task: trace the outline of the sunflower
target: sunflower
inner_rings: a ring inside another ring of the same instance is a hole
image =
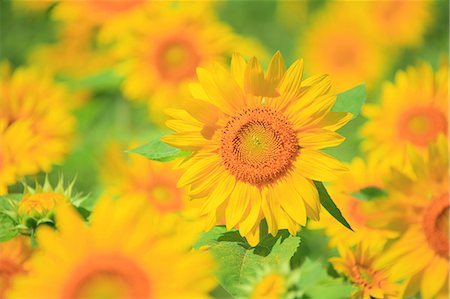
[[[298,52],[303,54],[305,59],[311,62],[307,69],[313,73],[329,73],[333,80],[336,90],[340,92],[350,88],[364,81],[370,87],[374,85],[385,71],[386,57],[377,39],[368,34],[367,22],[362,18],[358,3],[350,2],[340,1],[331,3],[321,12],[314,17],[312,23],[305,34],[301,35],[298,41]]]
[[[118,69],[125,77],[123,88],[124,95],[133,100],[143,100],[148,101],[151,119],[160,124],[165,120],[163,110],[169,107],[179,107],[179,99],[189,95],[188,83],[195,79],[196,68],[206,66],[215,61],[224,61],[234,50],[249,49],[259,51],[252,41],[248,41],[235,34],[229,26],[217,20],[210,8],[201,2],[176,6],[164,5],[150,15],[130,20],[131,28],[129,32],[121,35],[115,49],[118,57],[124,62]]]
[[[84,197],[79,194],[73,194],[72,190],[75,182],[75,179],[66,187],[62,176],[54,188],[46,176],[43,186],[36,181],[34,188],[28,185],[23,180],[24,191],[20,201],[9,200],[7,205],[3,211],[14,221],[23,234],[30,234],[39,224],[43,223],[52,224],[54,219],[54,212],[57,205],[65,203],[78,207],[88,197]]]
[[[209,298],[208,293],[216,284],[213,274],[213,259],[204,252],[190,250],[190,246],[197,236],[198,229],[184,223],[172,215],[157,216],[152,212],[147,201],[141,198],[125,197],[115,200],[104,197],[98,202],[93,211],[90,226],[86,226],[77,213],[69,205],[62,205],[57,208],[56,217],[58,232],[46,226],[38,229],[37,238],[40,249],[30,260],[28,275],[16,278],[6,298],[177,298]]]
[[[61,86],[55,84],[47,73],[31,68],[18,68],[12,74],[6,65],[2,66],[0,89],[0,129],[1,139],[5,141],[0,150],[0,169],[8,169],[6,174],[1,176],[0,187],[0,192],[6,192],[6,185],[14,183],[18,177],[32,174],[42,171],[48,172],[54,163],[60,163],[69,150],[69,143],[74,131],[75,120],[69,112],[70,108],[67,104],[69,97]]]
[[[384,188],[384,184],[382,178],[388,174],[388,169],[380,167],[378,161],[370,157],[366,161],[358,157],[353,159],[349,166],[349,171],[328,185],[328,190],[331,196],[339,205],[341,212],[345,216],[347,221],[352,225],[353,232],[339,225],[333,217],[327,213],[323,214],[319,222],[312,221],[308,223],[308,227],[325,229],[326,234],[330,236],[330,246],[335,247],[343,243],[349,245],[355,245],[363,241],[372,246],[383,246],[387,240],[397,237],[398,233],[387,228],[389,222],[383,221],[389,211],[386,198],[379,198],[368,201],[357,198],[355,194],[362,190],[369,188]]]
[[[118,144],[113,144],[108,147],[104,166],[101,170],[102,178],[107,192],[115,196],[123,196],[127,195],[140,196],[146,198],[155,210],[162,213],[180,211],[184,209],[186,198],[185,191],[176,187],[180,174],[180,170],[173,170],[173,163],[163,163],[149,160],[137,155],[124,156],[124,149]]]
[[[364,138],[362,146],[365,151],[370,152],[382,161],[391,164],[405,163],[407,145],[411,144],[424,153],[429,143],[434,142],[440,133],[447,134],[448,120],[448,65],[442,66],[434,73],[430,65],[423,63],[415,67],[409,67],[404,71],[397,72],[394,83],[386,82],[383,86],[380,105],[366,105],[363,109],[363,115],[368,118],[368,122],[363,126],[362,131]],[[380,130],[381,127],[390,128],[387,130]]]
[[[17,237],[12,240],[0,243],[0,298],[4,298],[4,294],[9,288],[14,277],[19,274],[26,272],[25,263],[30,256],[31,252],[31,248],[29,242],[29,238],[23,237]]]
[[[375,249],[364,242],[352,247],[344,246],[338,246],[339,256],[331,258],[330,262],[337,271],[347,277],[358,289],[352,294],[351,298],[359,298],[363,299],[378,298],[391,299],[400,297],[401,289],[400,285],[396,283],[390,272],[388,267],[382,262],[382,248]]]
[[[408,278],[407,294],[419,291],[424,299],[437,297],[448,298],[449,246],[449,215],[448,148],[447,139],[441,134],[436,143],[430,144],[428,155],[423,156],[412,150],[409,153],[409,159],[412,165],[413,174],[398,172],[390,184],[389,190],[392,194],[396,204],[394,208],[398,211],[402,211],[397,219],[403,220],[406,230],[399,240],[390,247],[386,255],[386,260],[393,260],[392,271],[396,278]]]
[[[389,1],[362,1],[358,4],[362,6],[362,10],[366,20],[372,30],[372,35],[380,39],[387,47],[410,46],[417,46],[421,44],[425,32],[432,18],[431,6],[433,2],[427,1],[387,0]]]
[[[329,92],[331,83],[327,75],[314,76],[302,81],[303,61],[298,59],[286,72],[282,55],[277,52],[271,60],[266,76],[257,58],[253,58],[247,63],[239,54],[232,57],[231,72],[217,64],[209,70],[198,68],[199,83],[191,84],[192,99],[186,102],[185,109],[173,109],[168,112],[174,119],[168,121],[166,125],[176,132],[161,139],[174,147],[194,152],[179,166],[185,170],[178,183],[180,187],[188,186],[188,194],[193,201],[198,203],[200,215],[206,217],[207,229],[224,222],[228,229],[236,227],[252,246],[259,242],[259,224],[261,219],[266,218],[270,234],[276,235],[279,228],[288,228],[291,234],[296,234],[300,226],[305,224],[307,216],[318,220],[320,208],[320,201],[313,180],[324,181],[335,179],[346,167],[332,157],[320,152],[321,148],[339,145],[345,138],[334,132],[350,120],[352,114],[341,112],[329,112],[337,97]]]

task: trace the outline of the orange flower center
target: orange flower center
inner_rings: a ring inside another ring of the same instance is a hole
[[[356,264],[351,267],[351,276],[356,284],[363,287],[364,288],[369,289],[373,286],[375,271],[364,265],[362,265]]]
[[[151,286],[146,274],[135,262],[128,258],[117,254],[105,254],[107,255],[93,256],[87,259],[76,267],[66,282],[62,289],[61,298],[73,299],[78,298],[88,299],[101,298],[151,298]]]
[[[193,42],[189,37],[193,33],[185,32],[178,32],[173,35],[156,42],[156,49],[152,60],[161,78],[165,80],[178,82],[190,78],[194,78],[196,69],[200,63],[200,58],[198,51]]]
[[[19,214],[24,215],[28,215],[32,213],[36,213],[41,214],[53,211],[56,205],[56,204],[64,202],[66,199],[64,195],[58,193],[52,192],[42,192],[44,193],[29,194],[25,195],[19,204],[18,210]]]
[[[400,138],[409,141],[415,145],[420,146],[426,146],[431,142],[436,139],[439,133],[443,132],[447,132],[447,121],[445,115],[438,109],[434,107],[414,107],[405,111],[401,117],[398,124],[398,132]]]
[[[182,190],[176,188],[176,182],[171,181],[167,181],[160,179],[154,183],[151,187],[149,191],[149,198],[152,205],[162,212],[177,211],[181,209],[183,205],[182,196],[183,198]]]
[[[436,253],[444,258],[448,258],[449,256],[449,226],[449,209],[450,209],[447,192],[440,197],[436,199],[429,205],[424,214],[423,219],[423,228],[429,245]]]
[[[223,130],[221,142],[221,155],[226,169],[240,181],[260,186],[272,183],[285,175],[291,168],[299,152],[298,142],[296,134],[288,120],[283,115],[268,108],[260,108],[246,109],[237,115],[230,118]]]

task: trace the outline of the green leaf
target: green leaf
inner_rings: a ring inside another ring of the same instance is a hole
[[[297,284],[298,292],[301,295],[306,294],[308,298],[320,298],[339,299],[350,298],[350,293],[355,290],[349,283],[344,281],[340,278],[336,278],[330,277],[325,269],[320,262],[307,259],[303,264],[300,269],[301,274]]]
[[[225,227],[217,227],[202,235],[200,239],[193,247],[197,248],[205,245],[216,259],[218,272],[217,275],[222,286],[227,292],[236,297],[242,296],[242,286],[249,280],[254,277],[263,265],[273,266],[277,266],[281,264],[288,263],[300,244],[300,238],[296,237],[288,237],[283,240],[282,235],[278,237],[276,242],[270,250],[269,254],[265,256],[257,254],[259,247],[251,248],[247,245],[242,237],[238,237],[239,233],[236,231],[226,232]],[[267,239],[266,242],[271,242]]]
[[[379,188],[375,186],[370,186],[360,189],[359,191],[351,193],[352,196],[358,199],[367,201],[387,196],[387,192],[383,189]]]
[[[360,84],[344,92],[338,94],[334,105],[330,111],[337,112],[351,112],[354,118],[359,114],[366,99],[366,93],[365,84]]]
[[[353,230],[350,225],[343,216],[341,212],[337,206],[335,204],[328,193],[322,182],[314,181],[314,183],[318,191],[320,199],[320,201],[322,205],[334,218],[342,224],[349,229],[353,231]]]
[[[75,90],[81,89],[98,90],[104,90],[115,89],[119,88],[123,78],[119,76],[113,69],[107,69],[100,72],[77,80],[62,78],[60,78],[62,83],[66,85],[69,88]]]
[[[8,241],[19,235],[19,232],[14,221],[10,217],[5,214],[0,213],[0,242],[3,242]]]
[[[180,157],[186,156],[190,154],[191,152],[178,149],[168,145],[160,140],[161,137],[170,133],[171,132],[166,132],[166,133],[158,135],[159,136],[148,143],[136,148],[126,151],[128,152],[138,154],[152,160],[163,162],[170,161]]]

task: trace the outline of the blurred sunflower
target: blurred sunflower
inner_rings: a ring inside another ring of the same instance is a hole
[[[0,191],[6,192],[6,185],[14,183],[19,176],[29,175],[42,171],[48,172],[53,164],[60,163],[68,152],[70,147],[70,140],[74,132],[75,120],[69,111],[68,101],[69,97],[61,86],[55,84],[49,75],[37,69],[29,68],[18,68],[12,74],[7,67],[3,66],[0,85],[0,131],[2,141],[5,141],[0,151],[0,169],[8,169],[2,177],[0,184]]]
[[[328,190],[331,196],[339,205],[341,212],[345,216],[347,221],[352,225],[353,232],[340,225],[330,214],[326,213],[322,214],[319,222],[312,221],[308,223],[308,227],[325,229],[326,234],[330,236],[330,246],[335,247],[342,243],[348,246],[356,245],[363,241],[370,246],[383,247],[387,240],[397,237],[398,233],[392,230],[388,229],[389,221],[384,221],[389,210],[385,198],[379,198],[367,201],[363,199],[359,199],[355,193],[372,188],[384,188],[383,178],[388,174],[388,169],[380,167],[378,161],[369,156],[366,163],[362,158],[354,158],[349,167],[349,171],[328,185]]]
[[[363,126],[361,132],[364,137],[362,144],[363,149],[389,164],[401,164],[405,162],[406,156],[406,149],[408,144],[414,145],[419,150],[424,153],[429,143],[434,142],[440,133],[447,134],[448,120],[448,65],[441,66],[437,72],[433,72],[430,65],[423,63],[415,67],[409,67],[404,71],[397,72],[394,83],[386,82],[383,86],[381,98],[381,104],[367,104],[363,109],[363,115],[368,118],[368,122]],[[385,130],[379,128],[390,128]]]
[[[378,80],[385,70],[387,63],[385,54],[375,38],[368,36],[367,23],[365,20],[360,18],[359,6],[352,2],[339,1],[331,3],[314,17],[312,23],[306,32],[298,40],[298,50],[310,64],[307,70],[313,73],[329,73],[335,85],[335,90],[339,92],[346,90],[364,81],[371,88]]]
[[[358,289],[352,294],[351,298],[359,298],[364,299],[377,298],[392,299],[400,297],[401,288],[392,277],[388,267],[382,262],[382,247],[375,249],[366,245],[364,242],[352,247],[342,246],[338,247],[340,257],[336,257],[329,259],[335,269],[349,279]]]
[[[168,107],[179,107],[180,99],[189,95],[188,83],[195,79],[196,67],[206,66],[216,61],[223,62],[234,50],[255,51],[262,52],[257,46],[235,34],[229,26],[217,20],[211,9],[200,2],[187,5],[173,6],[165,5],[149,16],[145,16],[131,20],[131,29],[129,34],[123,35],[116,46],[117,56],[124,61],[120,71],[124,76],[123,92],[130,99],[148,101],[151,119],[161,125],[165,119],[164,110]]]
[[[110,144],[106,153],[104,166],[101,170],[104,185],[109,193],[115,196],[124,196],[128,194],[135,196],[141,196],[147,199],[153,209],[162,213],[179,211],[184,210],[186,195],[184,190],[177,188],[177,182],[181,174],[179,170],[173,169],[173,164],[168,162],[164,163],[149,160],[138,155],[129,155],[129,157],[124,157],[124,149],[118,144]]]
[[[4,298],[5,292],[9,289],[12,282],[16,275],[26,272],[25,262],[27,261],[31,254],[31,247],[29,243],[29,238],[25,237],[17,237],[9,241],[4,242],[0,242],[0,298]]]
[[[412,149],[409,154],[409,159],[412,165],[413,174],[398,172],[390,184],[389,192],[393,193],[393,199],[396,203],[395,208],[401,214],[399,218],[405,221],[406,231],[399,240],[389,248],[385,258],[393,261],[392,272],[397,279],[408,278],[407,296],[411,295],[420,290],[422,298],[448,298],[448,284],[449,262],[449,215],[448,146],[446,138],[441,134],[435,143],[429,146],[428,155],[422,156]]]
[[[91,226],[87,226],[70,206],[62,205],[57,209],[56,217],[58,232],[44,226],[38,230],[37,238],[40,249],[29,261],[29,275],[16,277],[6,298],[163,298],[183,297],[188,298],[209,298],[208,293],[216,284],[213,274],[213,259],[204,252],[190,252],[190,246],[197,236],[197,229],[183,223],[173,215],[157,216],[150,210],[148,202],[141,198],[124,198],[113,200],[105,197],[98,202],[91,216]]]
[[[387,46],[393,48],[401,46],[416,46],[420,45],[427,27],[432,19],[431,8],[433,3],[428,1],[387,0],[389,1],[362,1],[356,5],[361,5],[365,20],[369,24],[372,31],[371,33],[375,38],[379,39]]]
[[[207,229],[219,223],[225,223],[228,229],[238,227],[241,235],[246,237],[251,245],[259,243],[259,224],[262,217],[267,220],[269,232],[275,236],[279,228],[288,228],[291,234],[296,234],[301,225],[306,224],[306,216],[318,220],[320,208],[318,193],[312,180],[325,181],[334,179],[347,168],[332,157],[322,153],[319,149],[339,145],[345,139],[334,131],[346,124],[351,118],[351,113],[329,112],[337,97],[329,92],[331,83],[327,75],[315,76],[302,80],[303,60],[297,60],[286,72],[282,55],[278,53],[272,58],[266,76],[257,58],[252,58],[248,63],[239,55],[234,55],[231,62],[231,72],[217,64],[209,70],[198,68],[199,83],[191,84],[192,99],[187,101],[184,110],[174,109],[168,112],[174,119],[168,121],[166,125],[177,132],[161,139],[174,147],[194,152],[179,166],[185,169],[177,185],[189,188],[188,194],[199,206],[199,214],[206,217]]]

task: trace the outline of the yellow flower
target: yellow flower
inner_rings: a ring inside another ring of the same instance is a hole
[[[224,61],[233,51],[248,48],[254,50],[256,46],[234,34],[229,26],[218,21],[209,8],[200,2],[178,7],[167,5],[161,7],[151,15],[130,20],[133,26],[127,34],[121,35],[116,46],[117,55],[125,62],[119,69],[125,78],[123,89],[124,94],[130,99],[148,101],[151,119],[161,125],[165,119],[163,111],[168,107],[179,107],[180,100],[189,94],[187,84],[195,78],[196,67],[205,67],[215,61]]]
[[[360,16],[359,6],[353,2],[347,3],[344,1],[340,1],[329,4],[324,10],[314,17],[311,27],[300,38],[298,42],[299,52],[303,54],[306,61],[309,61],[308,70],[313,73],[328,73],[332,77],[335,87],[338,92],[346,90],[364,81],[370,87],[375,84],[383,73],[386,64],[385,54],[377,41],[376,37],[372,37],[368,35],[367,24]]]
[[[26,271],[25,264],[31,254],[31,250],[29,242],[29,238],[25,237],[17,237],[9,241],[0,243],[0,298],[4,298],[4,294],[9,288],[13,279],[17,275]]]
[[[137,155],[129,155],[128,160],[124,156],[124,149],[117,144],[113,144],[107,147],[105,166],[101,170],[103,181],[107,191],[115,196],[123,196],[127,195],[140,196],[147,199],[153,209],[160,213],[181,211],[185,207],[185,190],[177,188],[177,182],[180,176],[180,170],[173,170],[173,163],[163,163],[149,160]]]
[[[366,105],[363,111],[363,115],[368,118],[368,122],[363,126],[362,131],[364,138],[362,145],[364,150],[370,152],[382,161],[391,164],[401,164],[405,162],[407,145],[412,144],[422,152],[426,152],[427,147],[430,142],[434,142],[440,133],[447,134],[448,118],[448,66],[442,66],[434,73],[430,65],[423,63],[415,67],[410,67],[405,71],[398,71],[394,83],[387,82],[383,86],[380,105]],[[382,130],[379,128],[387,128]]]
[[[149,208],[148,202],[141,198],[132,198],[126,197],[116,200],[104,197],[97,204],[91,216],[90,227],[86,225],[69,205],[62,205],[56,210],[57,232],[47,227],[38,228],[37,238],[40,249],[30,260],[28,275],[16,278],[6,298],[163,298],[209,298],[208,293],[217,283],[213,277],[213,259],[204,252],[190,251],[190,246],[197,236],[198,229],[183,223],[173,215],[157,216]]]
[[[340,257],[331,258],[330,261],[335,269],[349,279],[358,289],[350,298],[370,299],[371,298],[382,298],[387,299],[392,298],[400,298],[400,294],[401,290],[400,285],[396,284],[389,271],[389,267],[386,267],[381,258],[382,248],[375,250],[364,243],[360,243],[355,247],[338,246]]]
[[[432,2],[428,1],[387,0],[389,1],[362,1],[355,5],[361,5],[366,22],[370,24],[370,28],[374,31],[370,32],[382,41],[386,46],[394,48],[400,46],[417,46],[422,43],[423,36],[431,19],[431,8]]]
[[[33,174],[42,171],[48,172],[52,164],[61,162],[69,150],[69,144],[74,130],[75,120],[69,112],[69,108],[67,103],[70,99],[62,87],[55,84],[45,72],[31,68],[19,68],[12,74],[8,71],[1,72],[0,95],[0,133],[5,142],[2,146],[0,158],[0,169],[9,169],[8,174],[0,183],[0,192],[6,192],[6,185],[16,182],[17,177]]]
[[[407,228],[402,237],[387,250],[386,259],[393,261],[392,271],[396,278],[409,278],[408,295],[420,290],[422,298],[448,297],[449,247],[449,215],[448,148],[447,139],[441,134],[436,143],[429,146],[428,156],[423,157],[414,151],[410,151],[409,158],[414,173],[410,175],[399,172],[392,182],[389,190],[393,195],[395,202],[394,208],[401,214],[398,219],[403,220]]]
[[[179,166],[185,170],[178,183],[180,187],[188,186],[190,198],[199,205],[199,214],[206,217],[207,228],[225,222],[228,229],[236,227],[252,246],[259,242],[259,224],[262,217],[267,220],[269,232],[275,236],[279,228],[288,228],[291,234],[295,234],[301,225],[306,224],[306,215],[318,220],[320,208],[318,193],[312,180],[327,181],[335,178],[346,169],[340,162],[318,150],[340,144],[345,138],[334,132],[351,119],[351,113],[329,112],[337,97],[329,92],[331,83],[327,75],[315,76],[302,80],[303,60],[297,60],[286,72],[282,56],[278,53],[272,58],[266,76],[257,58],[252,58],[247,64],[240,55],[233,55],[230,71],[217,64],[209,70],[198,68],[199,83],[191,84],[192,99],[186,102],[185,110],[172,109],[168,112],[174,119],[167,122],[168,127],[177,132],[161,139],[174,147],[194,152]]]
[[[291,286],[293,282],[288,264],[284,264],[275,269],[273,266],[263,266],[252,279],[242,286],[246,294],[245,298],[260,299],[278,299],[287,298],[288,290]]]
[[[348,222],[352,225],[353,231],[351,231],[341,225],[328,213],[323,214],[319,222],[312,221],[308,223],[308,227],[325,229],[326,234],[330,236],[330,246],[335,247],[340,244],[355,245],[363,241],[370,246],[383,247],[387,240],[397,237],[399,234],[394,231],[387,229],[388,223],[385,219],[388,212],[386,200],[381,198],[368,201],[356,198],[352,193],[356,193],[365,188],[384,188],[384,184],[382,180],[388,173],[388,168],[383,169],[375,159],[369,157],[366,163],[362,158],[354,158],[349,167],[349,171],[341,176],[335,181],[329,184],[328,189],[331,196],[339,205],[340,210]]]

